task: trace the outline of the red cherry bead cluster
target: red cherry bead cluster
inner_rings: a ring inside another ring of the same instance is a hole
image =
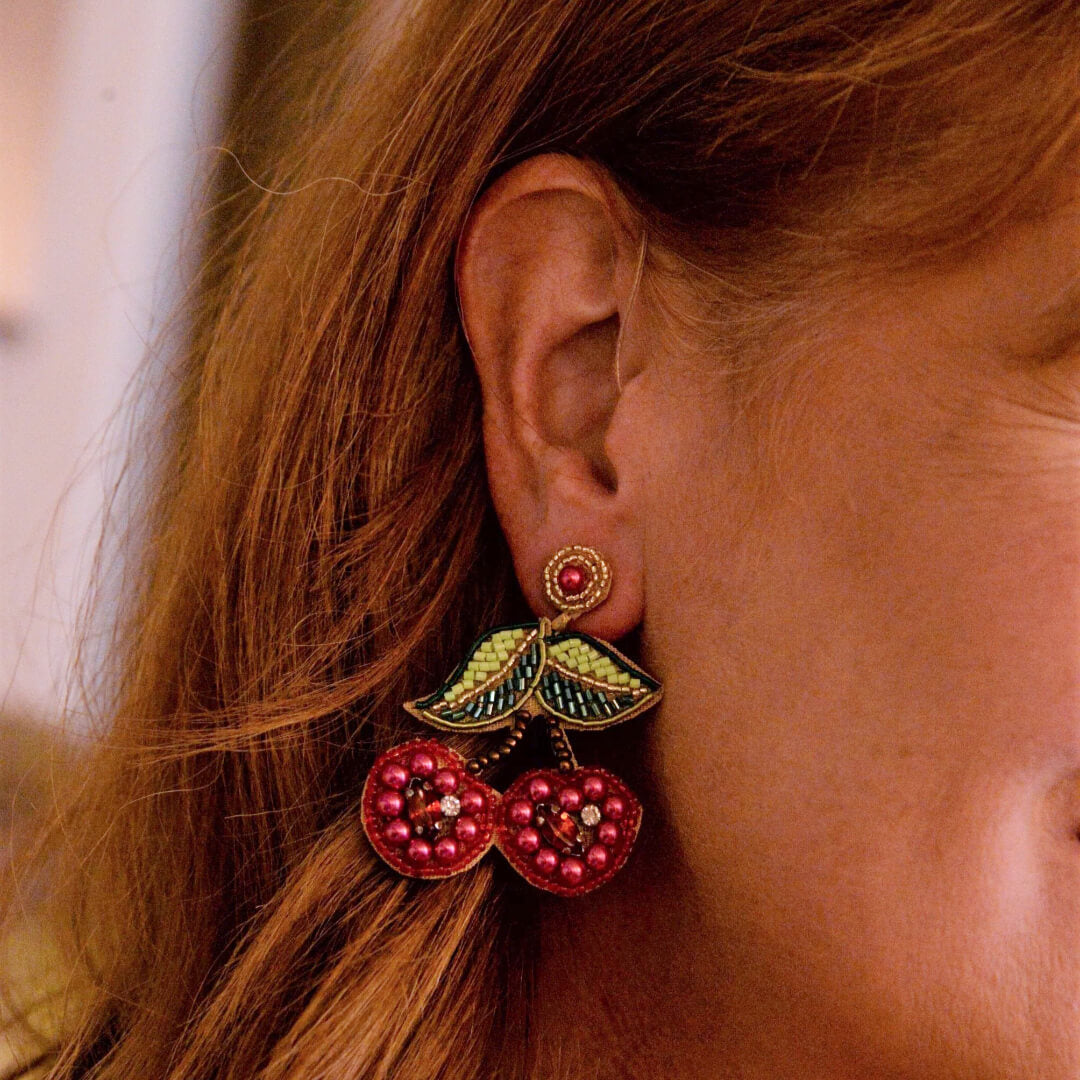
[[[623,865],[636,838],[641,818],[640,803],[618,778],[604,769],[585,767],[566,774],[551,770],[536,770],[520,776],[503,796],[495,843],[518,872],[535,886],[566,896],[579,896],[603,884]]]
[[[362,797],[362,821],[366,834],[378,853],[396,869],[410,876],[432,878],[450,876],[470,867],[491,847],[498,793],[467,773],[464,758],[435,740],[416,740],[398,746],[382,756],[371,770]]]

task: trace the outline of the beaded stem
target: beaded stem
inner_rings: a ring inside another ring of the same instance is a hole
[[[532,717],[531,713],[523,709],[516,712],[514,724],[500,744],[493,749],[468,761],[466,765],[467,772],[471,775],[476,775],[482,770],[509,756],[517,746],[523,737]]]
[[[571,746],[565,730],[559,720],[553,716],[547,716],[547,723],[548,735],[552,750],[557,760],[557,766],[560,772],[570,772],[578,769],[578,763]]]

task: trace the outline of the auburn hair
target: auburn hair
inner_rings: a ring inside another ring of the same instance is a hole
[[[126,1080],[531,1078],[532,902],[492,861],[438,885],[397,878],[367,848],[357,818],[358,792],[375,753],[416,732],[400,704],[437,686],[481,627],[527,615],[486,489],[479,389],[459,320],[451,269],[457,240],[475,197],[500,172],[536,152],[563,151],[606,171],[648,230],[650,267],[672,258],[708,283],[739,281],[743,305],[783,302],[788,282],[959,258],[1004,223],[1033,210],[1077,146],[1080,34],[1075,0],[420,0],[372,30],[362,9],[303,62],[314,73],[262,186],[208,261],[192,305],[185,363],[166,372],[170,411],[153,422],[160,451],[137,528],[141,551],[107,661],[92,673],[109,691],[91,701],[96,737],[80,754],[44,839],[13,870],[7,917],[45,920],[63,949],[65,981],[48,1052],[49,1076]]]

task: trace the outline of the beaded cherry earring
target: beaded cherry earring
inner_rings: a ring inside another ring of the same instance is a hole
[[[619,778],[603,768],[578,765],[566,729],[595,730],[618,724],[655,705],[662,695],[660,684],[611,645],[567,628],[573,619],[601,604],[611,590],[611,568],[597,550],[576,544],[559,550],[544,569],[545,596],[561,613],[553,619],[494,628],[478,639],[454,673],[434,693],[403,705],[410,715],[445,731],[490,732],[510,728],[500,745],[470,761],[434,739],[414,739],[379,756],[364,783],[361,818],[365,832],[377,854],[400,874],[419,878],[444,878],[466,871],[495,845],[519,874],[536,887],[565,896],[584,895],[608,881],[624,864],[636,839],[642,816],[641,803]],[[535,768],[518,775],[502,795],[479,777],[482,772],[511,754],[534,723],[545,727],[557,768]]]

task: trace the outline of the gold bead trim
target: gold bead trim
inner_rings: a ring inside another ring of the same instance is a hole
[[[553,605],[568,616],[575,617],[598,606],[609,595],[612,579],[611,567],[606,560],[595,548],[579,545],[572,545],[560,549],[546,565],[543,575],[546,596]],[[574,564],[583,568],[586,578],[586,584],[583,590],[574,594],[565,593],[559,584],[558,578],[561,570],[568,564]]]

